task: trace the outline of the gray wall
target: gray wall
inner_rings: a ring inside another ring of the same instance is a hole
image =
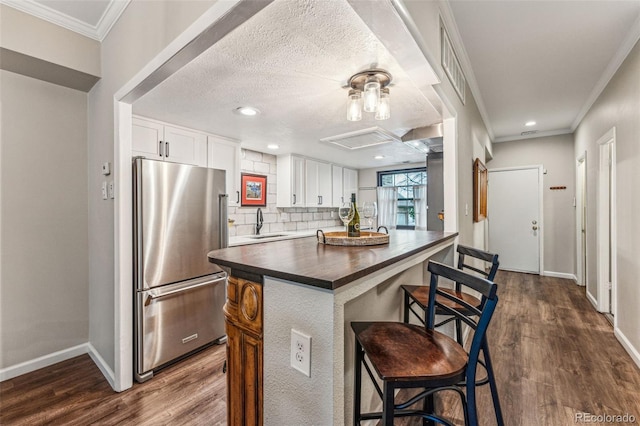
[[[0,290],[0,369],[87,342],[89,325],[88,302],[87,151],[87,97],[85,93],[0,70],[0,99],[2,106],[0,173],[0,249],[1,253]]]
[[[562,135],[498,143],[493,144],[493,159],[486,163],[488,169],[542,164],[547,173],[543,175],[544,235],[544,271],[568,274],[575,274],[575,209],[573,205],[575,193],[575,163],[573,134]],[[550,186],[566,186],[567,190],[550,190]]]
[[[637,257],[640,252],[640,224],[636,218],[640,209],[638,190],[640,183],[640,45],[638,42],[575,131],[575,158],[587,152],[587,258],[588,276],[587,284],[591,294],[596,294],[596,206],[597,194],[596,190],[599,153],[597,141],[615,125],[616,137],[616,160],[617,257],[617,334],[622,335],[628,350],[630,345],[635,353],[636,363],[640,364],[640,288],[637,281],[640,274],[640,262]]]

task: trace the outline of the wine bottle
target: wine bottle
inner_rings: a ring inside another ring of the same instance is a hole
[[[356,204],[356,197],[355,193],[351,193],[351,202],[354,213],[353,219],[349,222],[348,227],[348,237],[360,237],[360,220],[359,215]]]

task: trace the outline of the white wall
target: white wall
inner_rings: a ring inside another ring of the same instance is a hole
[[[616,138],[616,162],[617,258],[617,291],[616,334],[626,348],[632,355],[640,367],[640,286],[637,281],[640,274],[640,262],[637,257],[640,252],[640,225],[637,219],[637,214],[640,210],[638,191],[640,185],[640,43],[637,43],[580,124],[575,133],[575,159],[587,151],[587,248],[588,256],[587,263],[589,274],[587,285],[591,294],[596,294],[596,231],[597,169],[599,153],[596,143],[606,132],[615,126]]]
[[[566,274],[571,275],[575,274],[575,208],[573,204],[575,194],[575,172],[574,139],[572,134],[553,136],[498,143],[493,144],[493,159],[486,164],[488,169],[542,164],[547,173],[543,175],[544,231],[544,265],[546,272]],[[551,186],[566,186],[566,190],[550,190]]]
[[[101,164],[106,161],[114,162],[114,94],[123,86],[153,58],[210,7],[215,1],[151,1],[133,0],[103,42],[101,51],[102,79],[88,94],[88,145],[89,249],[89,281],[90,341],[112,371],[115,365],[114,350],[115,345],[114,324],[114,206],[113,201],[102,201],[100,194],[100,185],[102,178],[100,171]]]
[[[89,323],[88,305],[87,164],[87,94],[6,71],[0,71],[0,101],[2,105],[2,124],[0,128],[0,204],[1,208],[0,235],[1,270],[0,275],[0,370],[88,342]]]

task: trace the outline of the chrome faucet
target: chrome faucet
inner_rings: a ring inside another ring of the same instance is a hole
[[[263,226],[263,222],[264,222],[263,216],[261,208],[258,208],[257,210],[256,229],[256,235],[260,235],[260,231]]]

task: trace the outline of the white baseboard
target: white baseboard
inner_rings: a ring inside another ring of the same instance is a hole
[[[49,354],[27,361],[2,369],[0,369],[0,382],[11,379],[18,376],[64,361],[89,352],[89,343],[84,343],[79,345]]]
[[[590,291],[586,291],[586,294],[587,298],[591,304],[592,304],[595,309],[595,310],[599,312],[598,308],[598,304],[596,299],[588,292]]]
[[[631,343],[625,335],[621,332],[619,328],[614,328],[614,334],[618,340],[622,345],[631,357],[637,366],[640,368],[640,353]]]
[[[99,369],[112,388],[115,389],[115,374],[106,362],[95,348],[91,343],[87,343],[88,349],[88,353],[91,358]]]
[[[577,278],[574,274],[568,273],[557,272],[549,271],[544,271],[542,275],[545,276],[558,278],[569,279],[575,281],[573,282],[577,282]]]

